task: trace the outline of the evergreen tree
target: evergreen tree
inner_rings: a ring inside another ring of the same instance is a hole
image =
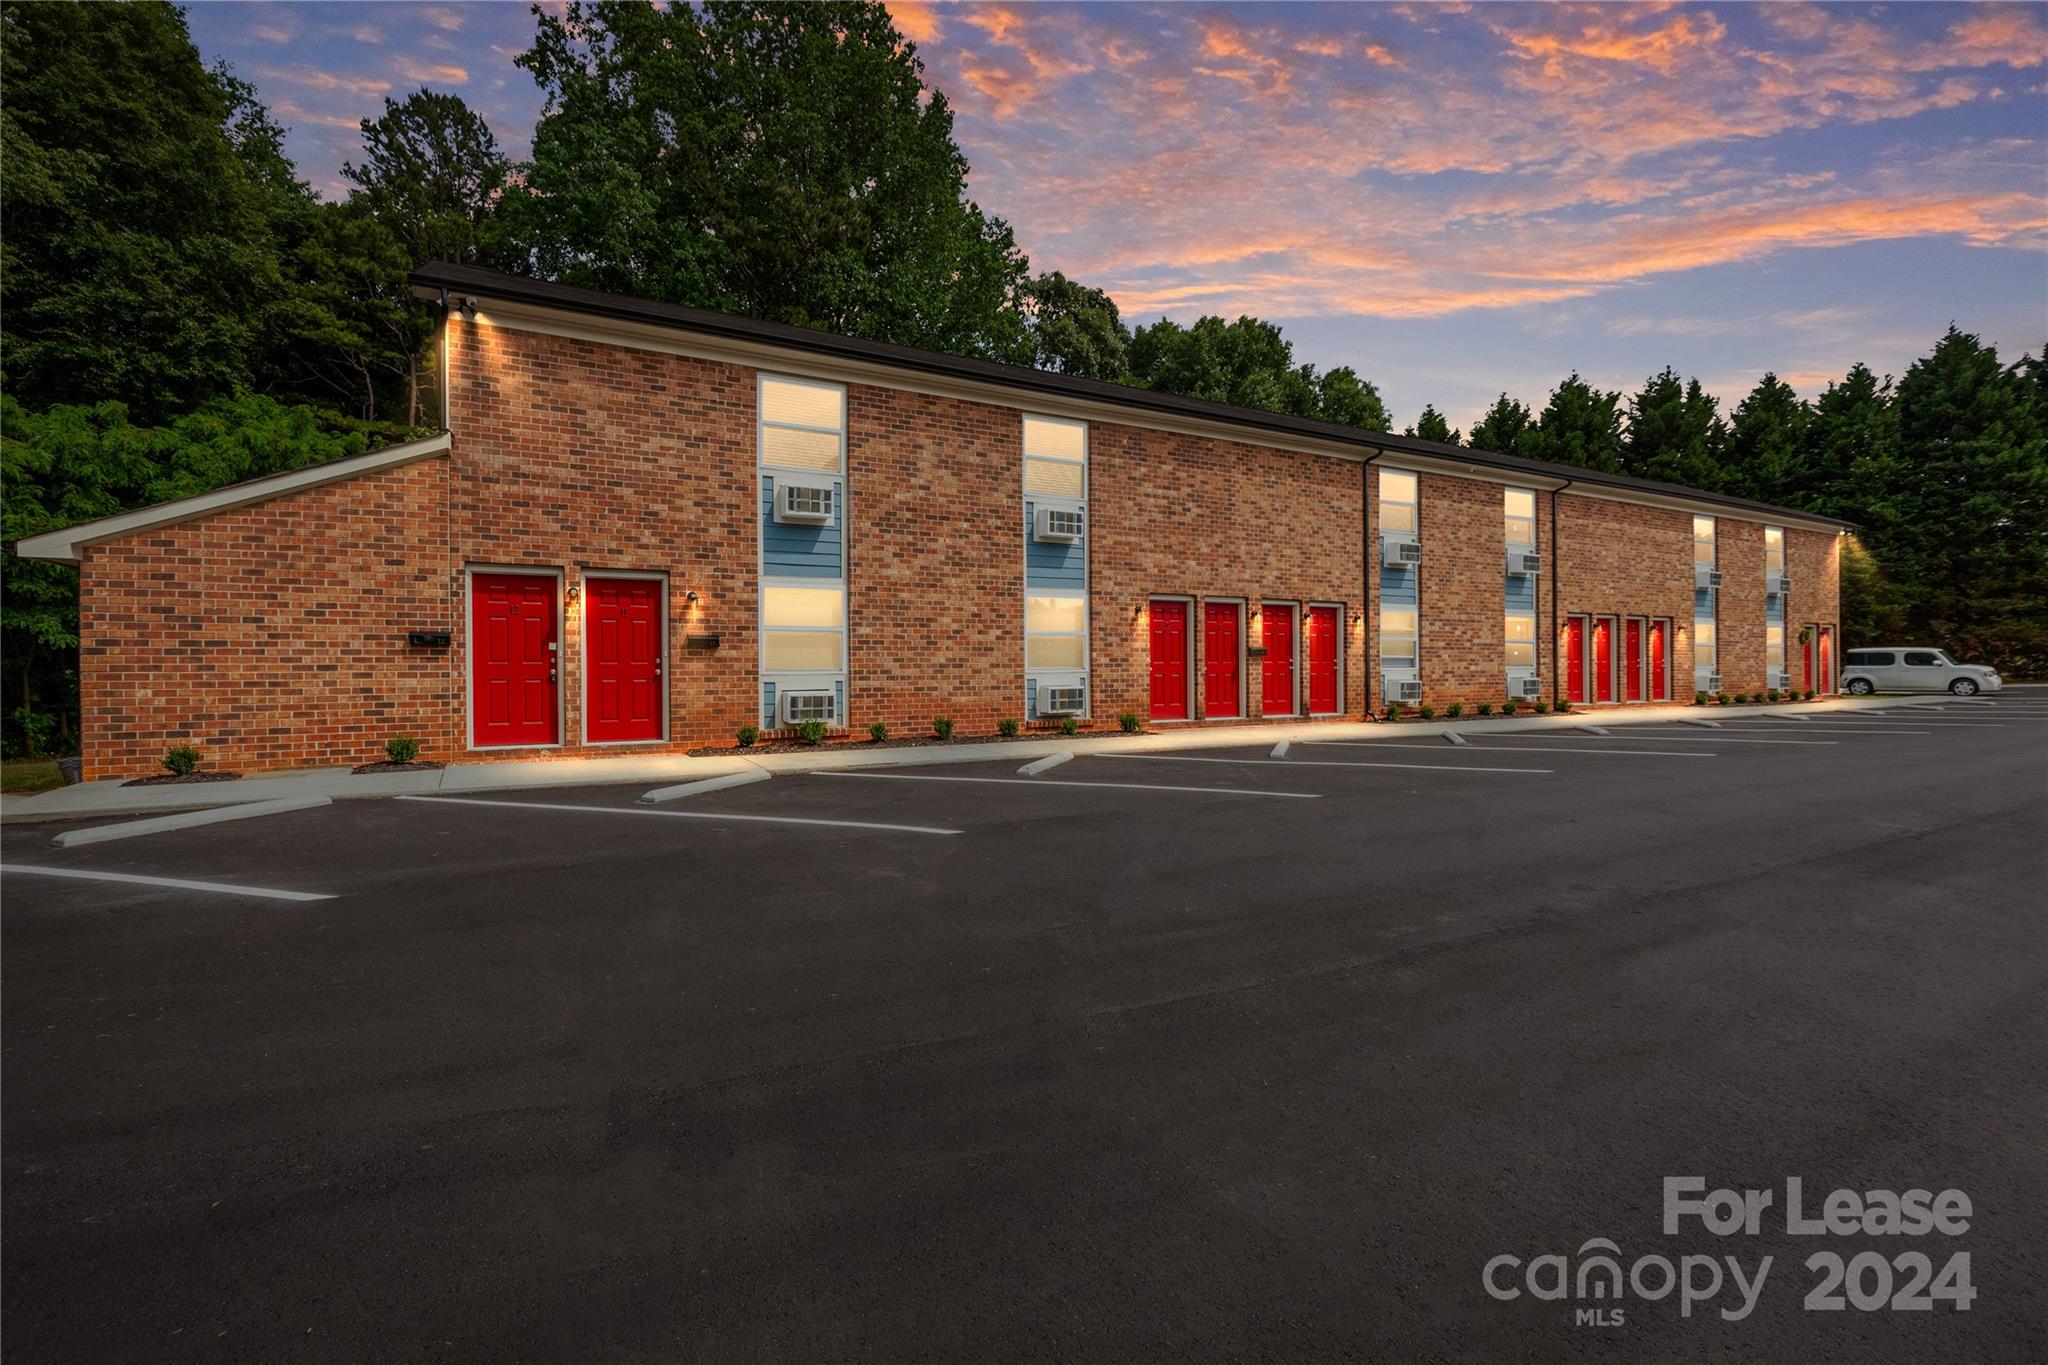
[[[1455,446],[1460,444],[1460,433],[1449,425],[1447,420],[1431,404],[1426,406],[1416,423],[1403,433],[1414,438]]]
[[[1734,412],[1725,448],[1722,492],[1760,500],[1789,503],[1801,484],[1812,413],[1792,388],[1768,371]]]
[[[1674,482],[1701,489],[1720,490],[1724,479],[1721,457],[1726,435],[1715,398],[1705,393],[1696,379],[1683,383],[1670,367],[1648,379],[1643,389],[1630,401],[1627,430],[1621,446],[1621,471],[1635,476]]]
[[[1467,443],[1474,449],[1512,456],[1526,454],[1522,447],[1533,428],[1533,418],[1529,409],[1521,403],[1510,399],[1503,391],[1488,411],[1471,429]]]
[[[360,123],[365,153],[362,164],[346,163],[341,174],[356,186],[350,200],[392,234],[416,264],[431,261],[488,266],[502,264],[485,238],[494,228],[494,216],[511,168],[489,125],[457,96],[422,89],[401,102],[386,98],[383,116]]]
[[[1591,387],[1575,372],[1557,386],[1534,428],[1524,433],[1518,453],[1526,457],[1606,472],[1618,472],[1621,465],[1621,395],[1617,392],[1603,392]]]

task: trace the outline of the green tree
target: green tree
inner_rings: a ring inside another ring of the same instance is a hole
[[[1404,434],[1416,438],[1454,446],[1460,444],[1460,433],[1449,425],[1448,421],[1431,405],[1427,405],[1414,425],[1406,429]]]
[[[1800,485],[1813,413],[1775,373],[1767,373],[1735,409],[1724,446],[1722,492],[1766,501],[1789,502]]]
[[[1018,297],[1028,270],[1006,224],[985,214],[967,195],[967,163],[953,136],[951,103],[924,83],[922,63],[879,4],[853,0],[797,6],[722,0],[659,9],[625,0],[572,3],[563,17],[541,13],[533,47],[519,58],[546,96],[531,160],[503,204],[508,240],[526,269],[562,281],[959,354],[1023,361],[1028,350]]]
[[[341,174],[356,187],[350,200],[395,236],[416,263],[438,261],[470,265],[500,265],[485,239],[494,233],[494,217],[512,167],[488,124],[459,97],[422,88],[401,102],[386,98],[382,117],[362,120],[363,162],[346,164]]]
[[[1130,345],[1128,382],[1144,388],[1377,431],[1387,431],[1389,423],[1379,391],[1347,366],[1320,373],[1310,364],[1295,365],[1292,348],[1277,325],[1245,315],[1230,322],[1212,314],[1186,327],[1165,318],[1137,329]]]
[[[1534,428],[1524,433],[1517,453],[1527,457],[1606,472],[1619,472],[1621,461],[1621,395],[1617,392],[1603,392],[1591,387],[1575,372],[1557,386]]]
[[[12,395],[31,408],[66,402],[117,400],[151,420],[252,383],[265,327],[283,291],[264,188],[251,172],[266,161],[263,126],[239,125],[255,141],[238,145],[230,117],[247,106],[227,79],[204,68],[176,7],[145,0],[125,5],[10,5],[0,10],[0,153],[7,169],[0,187],[6,230],[0,249],[5,329],[0,356]]]
[[[1131,335],[1121,319],[1117,306],[1105,291],[1083,285],[1056,271],[1027,280],[1018,294],[1026,322],[1030,364],[1040,369],[1109,382],[1121,382],[1126,378]]]
[[[1621,444],[1621,473],[1719,491],[1723,483],[1722,453],[1727,431],[1718,413],[1718,401],[1704,392],[1697,379],[1682,382],[1670,367],[1648,379],[1643,389],[1630,400],[1626,433]]]
[[[1360,377],[1349,367],[1338,367],[1313,377],[1314,405],[1310,415],[1324,421],[1374,432],[1384,432],[1390,429],[1391,421],[1376,386]]]
[[[1533,415],[1525,405],[1509,398],[1503,391],[1487,412],[1471,429],[1467,442],[1472,448],[1512,456],[1524,454],[1523,445],[1533,429]]]

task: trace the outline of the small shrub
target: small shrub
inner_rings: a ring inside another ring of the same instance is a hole
[[[1804,689],[1803,695],[1803,699],[1808,700],[1813,700],[1816,695],[1815,689]]]
[[[803,722],[797,726],[797,733],[800,740],[807,744],[815,745],[822,742],[827,732],[826,724],[821,720],[811,719]]]
[[[1781,694],[1779,689],[1773,688],[1768,690],[1767,695],[1768,702],[1776,703],[1780,700]]]
[[[1715,701],[1717,705],[1724,706],[1728,705],[1730,700],[1729,695],[1724,692],[1715,693]]]
[[[740,747],[752,747],[757,741],[760,733],[758,727],[751,725],[743,725],[737,729],[737,741]]]
[[[954,721],[949,717],[940,716],[933,719],[932,726],[934,734],[940,741],[950,741],[954,728]]]
[[[1430,705],[1425,704],[1419,707],[1418,712],[1419,717],[1425,721],[1434,720],[1436,712],[1434,707]]]
[[[1572,710],[1573,704],[1569,699],[1561,698],[1555,703],[1555,711],[1560,714],[1568,713]]]
[[[1136,712],[1126,712],[1119,715],[1118,722],[1121,730],[1125,733],[1135,733],[1140,729],[1141,721]]]
[[[1752,704],[1763,704],[1765,701],[1765,695],[1761,692],[1751,693],[1750,700]]]
[[[1493,713],[1493,703],[1489,701],[1477,703],[1476,712],[1478,716],[1485,717],[1490,717]]]
[[[1504,716],[1512,717],[1516,714],[1519,704],[1516,699],[1510,698],[1502,703],[1501,711]]]
[[[1061,734],[1067,736],[1077,735],[1079,728],[1079,722],[1076,717],[1069,715],[1061,718],[1058,727]]]
[[[407,735],[399,735],[387,740],[384,747],[385,754],[390,762],[398,764],[409,764],[417,757],[420,746],[417,738]]]
[[[1704,706],[1708,704],[1708,694],[1704,691],[1696,691],[1693,705]]]
[[[1019,731],[1019,722],[1012,718],[1003,718],[997,722],[998,733],[1005,738],[1015,737]]]
[[[1386,705],[1386,716],[1389,721],[1398,721],[1404,712],[1401,702],[1392,699]]]
[[[162,766],[177,776],[185,776],[196,770],[200,762],[200,751],[194,747],[187,745],[178,745],[168,750],[162,761]]]
[[[889,734],[887,723],[881,721],[877,721],[870,724],[868,732],[872,741],[878,743],[887,741]]]
[[[1534,703],[1532,708],[1535,714],[1541,715],[1549,713],[1550,705],[1548,701],[1544,700],[1539,700]]]
[[[1447,719],[1456,719],[1460,718],[1463,712],[1463,706],[1461,702],[1452,702],[1446,709],[1446,715]]]

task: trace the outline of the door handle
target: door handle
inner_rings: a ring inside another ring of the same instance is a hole
[[[549,681],[553,683],[558,681],[558,674],[556,669],[550,668]]]

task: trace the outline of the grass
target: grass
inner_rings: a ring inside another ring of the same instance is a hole
[[[62,786],[63,782],[56,760],[49,758],[24,758],[0,762],[0,791],[11,793],[39,792]]]

